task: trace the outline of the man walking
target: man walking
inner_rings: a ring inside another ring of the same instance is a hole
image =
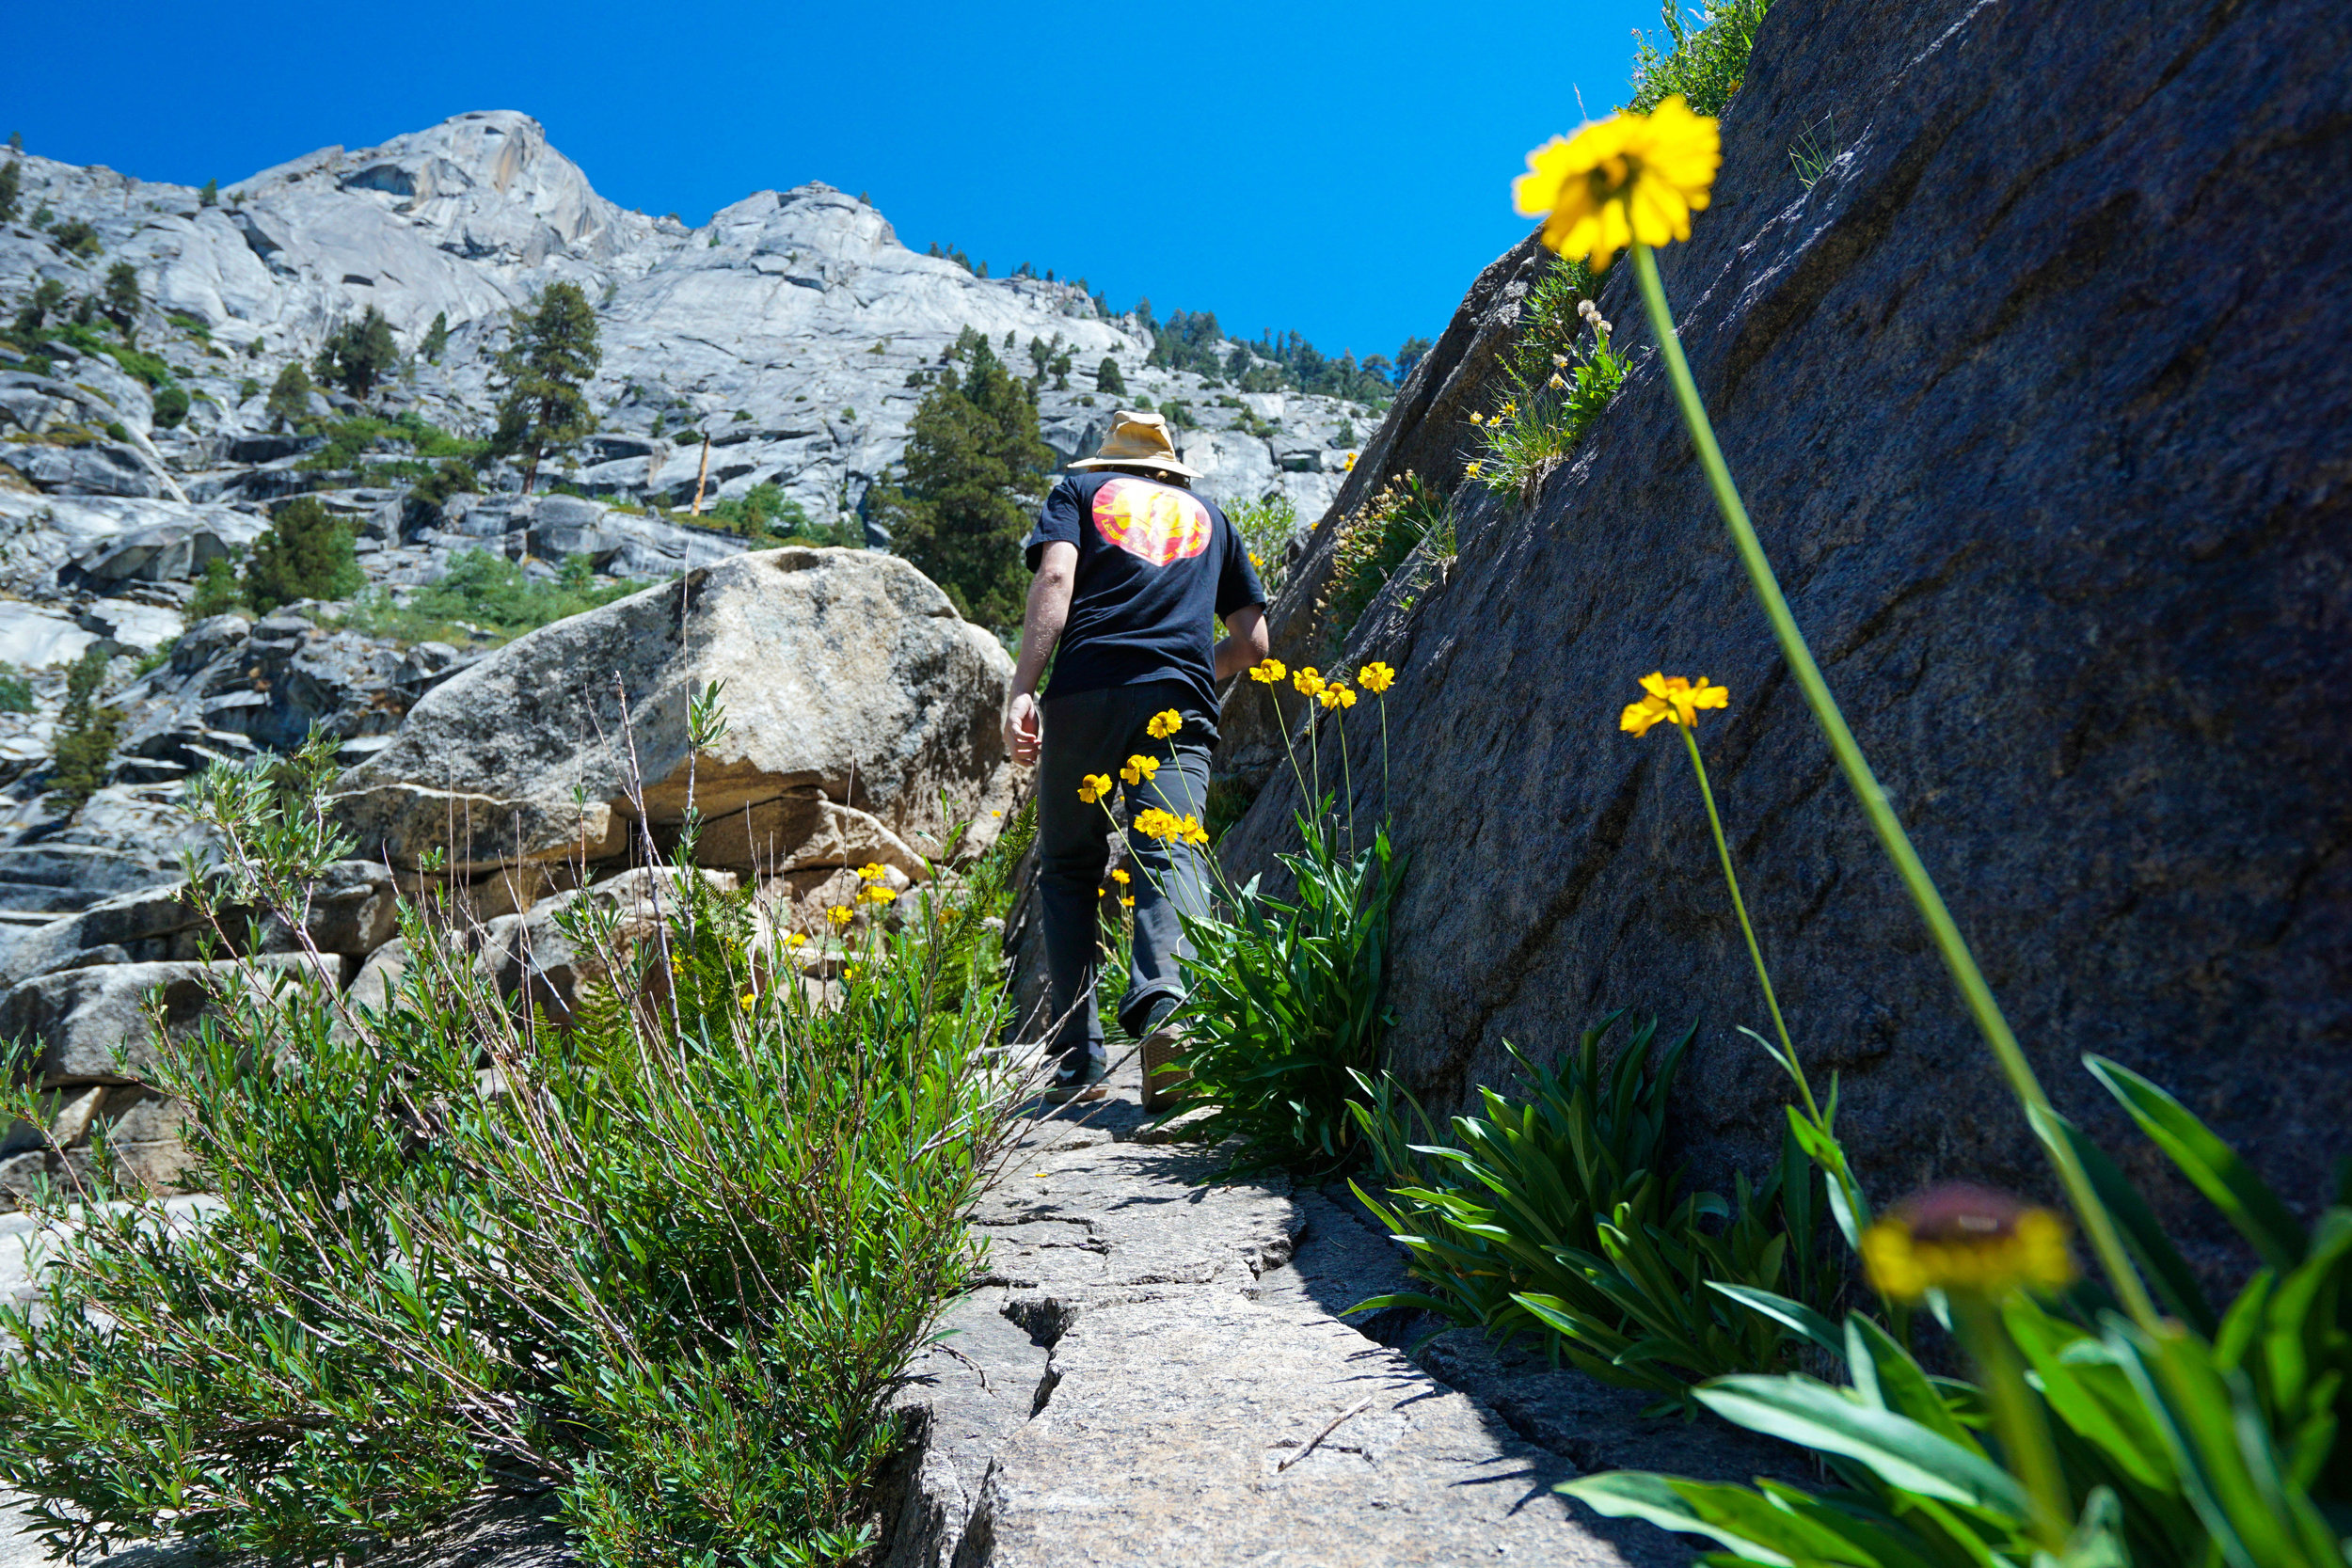
[[[1121,891],[1133,898],[1134,936],[1120,1024],[1143,1043],[1147,1075],[1174,1042],[1166,1022],[1184,995],[1178,962],[1187,953],[1178,914],[1205,915],[1209,872],[1198,822],[1205,808],[1210,752],[1216,741],[1216,684],[1265,657],[1264,594],[1243,544],[1221,511],[1184,487],[1198,472],[1178,460],[1160,415],[1120,410],[1096,456],[1074,463],[1051,494],[1025,547],[1033,578],[1005,730],[1015,761],[1038,762],[1039,879],[1057,1074],[1047,1098],[1059,1101],[1100,1098],[1106,1065],[1094,993],[1099,959],[1098,907],[1108,856],[1104,835],[1122,804],[1128,820],[1153,808],[1194,825],[1189,834],[1160,818],[1145,818],[1159,833],[1127,831],[1139,878]],[[1050,687],[1041,702],[1036,688],[1058,643]],[[1216,641],[1220,617],[1230,635]]]

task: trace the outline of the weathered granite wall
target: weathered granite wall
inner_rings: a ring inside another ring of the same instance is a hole
[[[2352,794],[2344,784],[2352,665],[2352,40],[2333,1],[2024,4],[2008,0],[1779,0],[1724,124],[1726,165],[1693,239],[1662,258],[1700,384],[1802,625],[2056,1099],[2153,1181],[2155,1164],[2074,1063],[2084,1051],[2107,1053],[2169,1085],[2298,1202],[2316,1196],[2352,1122]],[[1704,1168],[1762,1156],[1785,1085],[1736,1025],[1766,1026],[1678,744],[1620,736],[1615,715],[1650,669],[1713,676],[1733,697],[1704,736],[1751,902],[1805,1060],[1845,1081],[1844,1131],[1883,1198],[1941,1174],[2045,1187],[2025,1129],[1784,670],[1705,489],[1621,266],[1600,302],[1643,362],[1582,451],[1525,507],[1459,488],[1459,560],[1408,611],[1377,604],[1346,651],[1395,663],[1390,808],[1413,865],[1396,917],[1394,1066],[1440,1102],[1508,1075],[1505,1040],[1550,1057],[1601,1011],[1626,1005],[1705,1021],[1681,1106]],[[1524,245],[1489,268],[1369,450],[1331,517],[1405,466],[1454,483],[1537,254]],[[1246,871],[1283,846],[1295,799],[1263,716],[1263,693],[1246,685],[1229,706],[1227,768],[1268,784],[1224,854]],[[1274,617],[1279,656],[1337,665],[1311,622],[1331,545],[1327,517]],[[2185,1189],[2165,1187],[2166,1217],[2218,1261],[2220,1227]],[[1376,812],[1382,789],[1369,706],[1355,713],[1359,800]],[[1809,127],[1836,159],[1809,191],[1791,171],[1790,148]]]

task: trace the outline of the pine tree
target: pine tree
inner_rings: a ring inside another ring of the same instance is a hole
[[[576,443],[595,427],[585,389],[601,362],[596,319],[580,288],[567,281],[549,284],[531,306],[514,312],[510,344],[496,358],[493,385],[500,394],[497,427],[489,450],[501,457],[527,453],[524,490],[529,495],[546,452]]]
[[[131,331],[144,303],[135,264],[122,260],[111,265],[105,279],[103,308],[109,318],[127,334]]]
[[[209,179],[198,193],[200,207],[209,208],[217,206],[219,198],[218,184],[216,179]]]
[[[1095,378],[1097,391],[1108,395],[1123,395],[1127,390],[1122,374],[1114,358],[1105,356],[1097,368]]]
[[[89,646],[70,672],[49,787],[64,795],[70,810],[76,812],[103,783],[106,769],[119,738],[125,715],[120,710],[96,702],[110,662],[99,644]]]
[[[446,310],[437,313],[421,346],[422,356],[429,361],[437,364],[445,351],[449,333]]]
[[[358,323],[349,323],[330,333],[319,352],[314,373],[321,383],[340,383],[349,395],[362,400],[369,396],[377,383],[395,369],[401,356],[388,321],[378,308],[370,305]]]
[[[19,311],[13,328],[20,337],[37,333],[42,328],[50,312],[62,307],[66,298],[66,289],[59,279],[44,277],[37,284]]]
[[[19,204],[21,185],[21,169],[17,160],[11,159],[4,165],[0,165],[0,222],[13,221]]]
[[[298,360],[290,360],[276,378],[265,404],[265,413],[282,428],[293,427],[310,417],[310,398],[314,388],[310,375]]]
[[[305,495],[288,501],[255,543],[244,575],[245,598],[255,610],[264,614],[283,605],[302,599],[335,600],[348,598],[365,584],[357,562],[352,530],[333,516],[316,498]]]
[[[891,534],[893,549],[938,582],[965,619],[986,626],[1015,626],[1022,616],[1027,578],[1020,546],[1053,458],[1039,436],[1036,407],[1031,390],[1010,374],[983,340],[962,349],[963,374],[946,373],[927,392],[914,418],[905,451],[903,486],[877,487],[868,503]]]

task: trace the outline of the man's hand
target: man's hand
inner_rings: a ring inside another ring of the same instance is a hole
[[[1034,694],[1024,692],[1014,695],[1009,705],[1004,722],[1004,739],[1013,761],[1022,766],[1033,765],[1039,757],[1041,744],[1041,712]]]

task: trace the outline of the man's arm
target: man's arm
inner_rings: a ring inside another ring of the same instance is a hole
[[[1270,643],[1264,622],[1264,606],[1254,604],[1237,609],[1223,618],[1229,634],[1215,649],[1215,679],[1220,682],[1255,665],[1267,656]]]
[[[1041,744],[1041,716],[1035,693],[1048,659],[1066,625],[1073,588],[1078,551],[1074,544],[1056,540],[1041,546],[1040,562],[1027,595],[1021,648],[1004,726],[1005,741],[1015,762],[1025,766],[1036,762]]]

